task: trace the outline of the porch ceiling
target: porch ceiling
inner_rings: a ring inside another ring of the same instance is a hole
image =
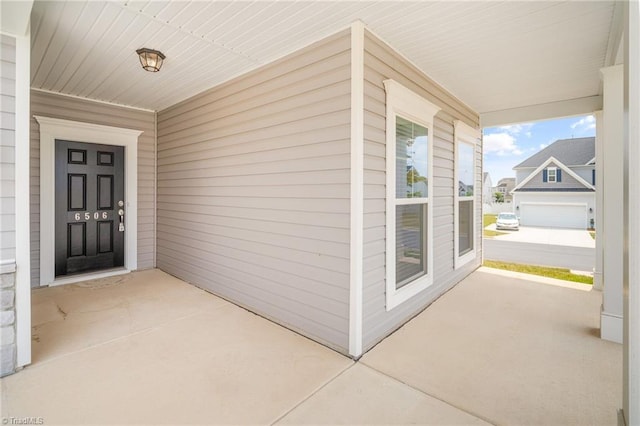
[[[263,65],[348,26],[358,18],[438,82],[478,112],[482,113],[595,96],[600,92],[599,69],[612,61],[619,36],[615,18],[615,1],[457,2],[334,1],[225,1],[215,2],[193,1],[35,1],[32,13],[32,87],[82,97],[153,110],[161,110],[238,75]],[[168,56],[160,73],[152,74],[141,70],[135,50],[142,46],[160,50]]]

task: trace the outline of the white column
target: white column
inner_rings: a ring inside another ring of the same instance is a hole
[[[598,190],[603,195],[602,222],[598,228],[602,233],[603,266],[602,271],[602,282],[604,290],[601,317],[601,338],[622,344],[623,328],[623,218],[624,186],[623,173],[624,155],[623,132],[623,65],[618,65],[601,69],[603,84],[603,159],[597,158],[596,162],[601,163],[603,184]]]
[[[626,50],[624,72],[624,86],[625,90],[624,105],[625,118],[624,124],[627,153],[625,197],[627,211],[627,218],[625,225],[627,249],[625,254],[624,307],[623,389],[623,419],[627,425],[640,425],[640,225],[639,221],[640,217],[640,150],[640,3],[636,1],[625,2],[625,46]]]
[[[603,275],[602,277],[604,255],[603,242],[604,238],[603,213],[603,177],[604,141],[603,132],[604,134],[603,111],[596,111],[594,114],[596,121],[596,148],[595,152],[596,160],[596,182],[595,180],[596,194],[595,223],[596,230],[595,249],[596,255],[594,273],[593,289],[603,291]]]

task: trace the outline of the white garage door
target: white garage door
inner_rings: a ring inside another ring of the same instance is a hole
[[[583,229],[587,228],[587,210],[586,205],[529,204],[524,203],[520,205],[520,222],[522,226],[558,227],[559,228],[574,228]]]

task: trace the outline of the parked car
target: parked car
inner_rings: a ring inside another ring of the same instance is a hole
[[[496,222],[496,229],[519,230],[519,219],[514,213],[504,212],[498,215]]]

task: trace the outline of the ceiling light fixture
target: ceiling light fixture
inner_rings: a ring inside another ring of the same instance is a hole
[[[159,51],[154,50],[146,48],[142,48],[135,51],[139,56],[140,61],[142,66],[146,71],[153,72],[158,72],[162,66],[165,55]]]

